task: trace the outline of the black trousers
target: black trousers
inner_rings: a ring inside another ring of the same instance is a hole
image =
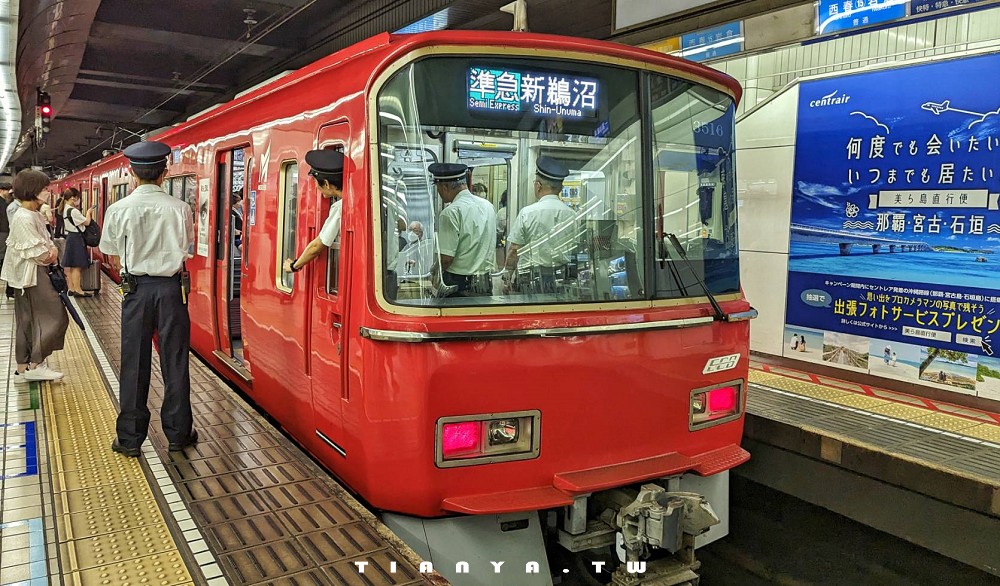
[[[122,361],[119,393],[120,411],[116,426],[118,441],[124,448],[139,448],[147,436],[150,416],[147,403],[151,373],[152,342],[154,331],[159,333],[160,366],[164,384],[164,397],[160,413],[163,431],[170,443],[181,443],[187,440],[192,430],[193,421],[190,398],[189,355],[190,345],[190,320],[187,306],[183,303],[179,277],[149,277],[139,276],[137,289],[124,297],[122,307],[121,352]]]

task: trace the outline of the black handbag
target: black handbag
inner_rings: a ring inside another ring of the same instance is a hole
[[[100,227],[95,220],[91,220],[90,224],[86,225],[81,233],[85,244],[90,247],[95,247],[99,246],[101,237]],[[73,225],[73,226],[79,230],[78,226],[73,219],[71,214],[65,216]]]

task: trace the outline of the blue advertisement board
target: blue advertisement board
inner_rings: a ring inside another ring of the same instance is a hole
[[[742,29],[742,21],[736,21],[681,36],[681,56],[688,60],[699,61],[711,59],[737,53],[743,50],[744,40]]]
[[[976,380],[986,372],[995,373],[1000,399],[1000,364],[993,356],[1000,343],[1000,97],[985,80],[1000,78],[1000,56],[990,55],[802,83],[800,89],[792,203],[785,351],[801,353],[803,344],[814,359],[869,371],[888,370],[891,377],[941,384],[965,392],[976,392]]]
[[[908,0],[819,0],[818,9],[817,29],[819,34],[824,34],[852,29],[881,23],[905,17],[906,13]]]

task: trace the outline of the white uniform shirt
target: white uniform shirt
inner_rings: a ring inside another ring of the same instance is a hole
[[[576,213],[554,194],[548,194],[521,210],[514,222],[508,238],[509,243],[518,245],[518,268],[537,266],[552,268],[567,264],[577,235],[577,231],[574,220]]]
[[[8,218],[9,223],[13,223],[13,217],[17,210],[21,208],[21,204],[20,200],[14,199],[7,206],[6,211]]]
[[[441,210],[437,236],[441,255],[453,257],[453,261],[446,271],[458,275],[469,275],[480,274],[493,270],[495,266],[496,215],[492,205],[486,200],[476,196],[467,190],[461,190],[451,204]]]
[[[342,206],[342,200],[339,199],[332,203],[329,215],[322,227],[319,236],[320,240],[325,246],[330,247],[338,240],[341,232]]]
[[[121,257],[122,263],[129,273],[139,276],[173,276],[181,270],[194,237],[192,210],[188,204],[179,199],[171,197],[159,186],[152,184],[144,184],[137,187],[131,194],[108,207],[105,217],[105,223],[99,247],[103,253]]]
[[[64,223],[64,231],[70,233],[83,232],[85,229],[84,223],[86,222],[86,217],[77,208],[66,205],[63,213]],[[72,218],[72,222],[68,219],[68,218]]]

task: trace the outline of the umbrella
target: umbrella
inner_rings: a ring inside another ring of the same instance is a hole
[[[64,271],[62,267],[57,264],[49,267],[49,273],[50,281],[71,318],[75,321],[83,332],[85,329],[82,319],[76,309],[71,302],[68,295],[68,288]]]

